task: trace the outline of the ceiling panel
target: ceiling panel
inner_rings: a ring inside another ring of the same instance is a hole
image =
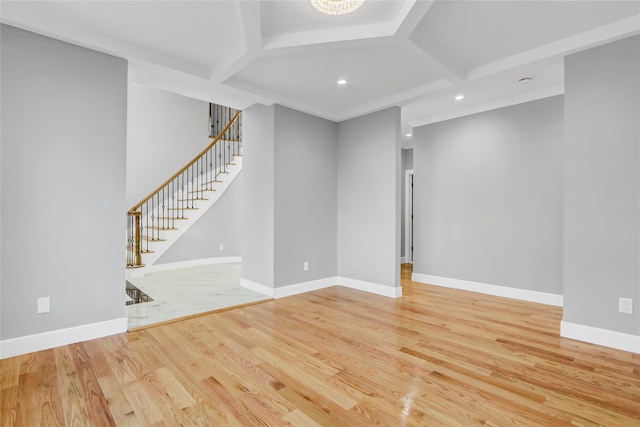
[[[640,13],[640,2],[632,1],[438,1],[432,7],[409,38],[427,52],[434,51],[466,70],[485,64],[620,20]]]
[[[225,83],[242,87],[248,85],[261,88],[274,96],[284,95],[290,100],[298,100],[301,106],[311,102],[321,111],[341,110],[356,105],[366,104],[412,87],[424,84],[439,78],[429,59],[419,55],[411,55],[407,47],[399,45],[388,45],[338,49],[318,52],[263,58],[256,60]],[[335,83],[339,79],[346,79],[349,83],[344,87],[340,87]]]
[[[230,57],[241,55],[244,43],[239,12],[236,2],[178,1],[47,1],[2,2],[2,13],[11,20],[17,20],[29,27],[33,26],[53,35],[77,41],[84,45],[113,46],[125,46],[131,56],[140,53],[143,58],[165,57],[165,63],[179,63],[194,64],[203,69],[210,69]]]

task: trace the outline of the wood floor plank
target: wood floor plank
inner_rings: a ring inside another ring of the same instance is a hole
[[[286,421],[292,424],[297,426],[316,427],[321,427],[321,425],[316,422],[299,409],[297,409],[286,415]]]
[[[41,413],[38,397],[38,388],[39,380],[37,372],[28,372],[20,375],[20,387],[18,390],[17,402],[18,401],[21,409],[25,407],[34,408],[34,410],[26,411],[20,411],[25,425],[40,425],[44,414]]]
[[[241,398],[241,396],[234,395],[230,393],[230,389],[222,384],[215,377],[210,377],[202,380],[202,382],[210,392],[212,398],[220,402],[230,411],[234,418],[241,425],[269,426],[263,417],[263,414],[257,413],[250,411]]]
[[[1,426],[199,426],[415,426],[591,426],[640,427],[640,355],[559,337],[561,308],[416,283],[410,280],[410,271],[403,268],[403,298],[393,299],[338,286],[227,311],[0,361]]]
[[[0,413],[0,426],[7,427],[27,425],[24,420],[23,413],[18,398],[19,387],[17,386],[2,388],[0,395],[1,400]],[[21,389],[26,389],[23,385]]]
[[[19,382],[19,378],[21,365],[21,357],[16,357],[3,360],[0,366],[0,389],[2,390],[7,389],[18,386]]]
[[[91,425],[113,425],[114,422],[109,409],[107,400],[101,390],[94,367],[95,363],[91,364],[89,355],[83,342],[70,347],[74,350],[73,354],[76,376],[83,393],[83,400],[86,407]]]
[[[78,380],[76,373],[76,369],[73,357],[73,345],[56,348],[53,350],[56,357],[57,374],[59,383],[62,404],[65,421],[65,426],[84,426],[90,424],[89,416],[87,412],[82,385]],[[23,403],[22,409],[24,413],[35,412],[38,410]],[[28,384],[24,383],[20,385],[25,391],[29,392]],[[29,426],[33,424],[25,424],[25,426]]]
[[[64,426],[64,417],[61,398],[57,376],[57,371],[54,351],[44,351],[38,353],[42,370],[42,374],[38,388],[42,415],[42,424],[49,426]]]
[[[144,425],[151,425],[163,421],[163,417],[161,408],[155,394],[142,380],[137,380],[125,384],[122,388],[124,396],[133,409],[136,418],[142,421]]]
[[[196,402],[191,395],[168,369],[163,367],[155,371],[155,376],[162,385],[165,394],[176,404],[178,408],[182,409],[193,406]]]

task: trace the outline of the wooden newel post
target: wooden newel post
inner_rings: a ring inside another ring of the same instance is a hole
[[[141,219],[142,213],[138,211],[133,213],[135,218],[134,249],[134,260],[136,266],[142,266],[141,247]]]

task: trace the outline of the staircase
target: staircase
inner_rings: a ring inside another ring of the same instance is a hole
[[[127,212],[127,232],[126,259],[127,277],[137,277],[144,275],[144,267],[152,265],[216,202],[231,184],[242,168],[241,111],[211,103],[209,123],[211,143],[193,159]]]

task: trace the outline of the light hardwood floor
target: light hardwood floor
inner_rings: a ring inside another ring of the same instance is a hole
[[[404,297],[396,300],[340,287],[336,287],[161,326],[13,358],[2,361],[2,426],[182,426],[318,426],[426,425],[431,426],[513,425],[534,426],[640,426],[640,356],[558,337],[562,309],[414,283],[404,277]]]

